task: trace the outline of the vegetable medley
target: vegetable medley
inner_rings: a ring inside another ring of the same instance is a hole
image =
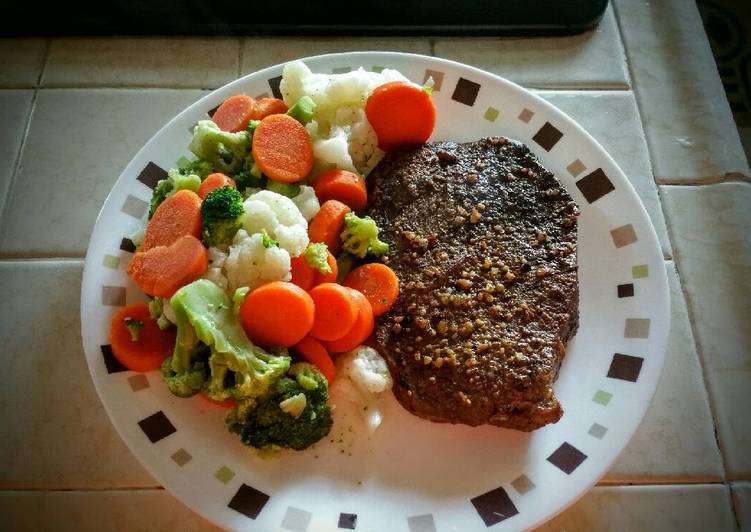
[[[150,303],[126,306],[113,316],[110,333],[113,353],[124,366],[135,371],[160,370],[165,384],[173,395],[184,398],[198,395],[227,410],[225,425],[247,445],[256,449],[283,448],[302,450],[324,437],[333,425],[328,389],[335,384],[348,385],[367,404],[392,385],[386,364],[376,351],[361,345],[372,335],[375,317],[389,311],[399,294],[399,282],[392,269],[377,260],[389,252],[389,243],[381,241],[376,223],[363,213],[367,205],[366,175],[387,151],[403,144],[426,142],[436,122],[430,90],[407,81],[399,72],[387,69],[380,73],[358,71],[333,75],[313,74],[303,63],[287,64],[280,87],[285,99],[254,99],[242,93],[226,99],[210,119],[197,122],[189,148],[195,159],[182,161],[154,189],[146,224],[128,268],[129,275],[150,298]],[[380,423],[380,416],[372,414],[367,423],[372,430]]]

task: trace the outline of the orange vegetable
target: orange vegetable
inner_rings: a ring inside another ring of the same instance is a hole
[[[336,374],[336,370],[333,362],[329,354],[321,343],[311,336],[308,336],[292,347],[292,352],[304,361],[314,365],[324,374],[329,384],[333,382]]]
[[[247,95],[241,94],[232,96],[223,102],[217,109],[212,118],[221,130],[231,132],[238,132],[246,129],[249,121],[259,115],[259,111],[256,100]]]
[[[263,119],[254,132],[252,143],[252,151],[255,161],[265,175],[274,180],[289,183],[293,183],[299,181],[309,174],[313,165],[313,154],[312,145],[308,132],[302,124],[293,118],[285,114],[273,114]]]
[[[268,116],[275,114],[283,114],[288,111],[288,107],[282,100],[275,98],[262,98],[256,101],[258,112],[253,118],[260,120]]]
[[[170,328],[162,331],[150,315],[147,304],[140,303],[123,307],[113,316],[110,327],[110,341],[113,355],[127,369],[140,372],[150,371],[159,369],[164,359],[171,355],[175,346],[176,328]],[[126,318],[141,321],[144,325],[137,330],[137,339],[134,341],[130,331],[126,325]]]
[[[195,193],[189,190],[179,190],[164,200],[157,208],[146,229],[142,245],[138,251],[145,252],[156,246],[169,246],[184,235],[192,235],[200,240],[201,234],[201,198]]]
[[[322,204],[319,210],[309,223],[309,237],[311,242],[322,242],[326,244],[329,251],[335,255],[338,254],[341,248],[341,240],[340,235],[343,230],[344,224],[344,218],[347,213],[352,212],[350,208],[342,202],[335,200],[328,200]]]
[[[426,142],[430,136],[435,126],[436,110],[430,94],[421,88],[404,82],[395,81],[381,85],[374,90],[366,102],[365,110],[368,120],[377,134],[379,147],[386,151],[405,144],[418,144]]]
[[[220,401],[213,399],[205,392],[201,392],[199,395],[200,398],[213,405],[225,408],[229,408],[236,405],[236,399],[230,398]]]
[[[337,200],[348,206],[354,211],[361,211],[366,207],[367,201],[367,192],[364,177],[345,170],[333,169],[317,176],[312,185],[318,199],[321,203],[331,199]]]
[[[207,176],[201,184],[198,190],[198,194],[201,199],[205,199],[208,194],[215,189],[224,187],[225,186],[229,186],[236,189],[236,182],[231,178],[221,173],[214,173]]]
[[[247,295],[240,309],[240,318],[244,329],[252,341],[264,346],[279,346],[288,347],[297,343],[309,333],[314,321],[314,302],[310,295],[294,283],[278,281],[266,284],[254,290]]]
[[[358,308],[353,297],[348,289],[335,283],[324,283],[315,287],[309,292],[316,309],[313,325],[310,331],[310,335],[317,339],[329,341],[338,339],[345,335],[353,326],[357,317]]]
[[[291,258],[291,271],[292,277],[290,282],[307,291],[314,286],[314,281],[316,270],[310,266],[307,260],[303,255]]]
[[[170,297],[181,287],[197,279],[206,271],[208,264],[208,252],[199,239],[191,235],[184,235],[168,246],[156,246],[144,252],[139,250],[132,259],[128,267],[128,272],[141,289],[149,295],[163,297]]]
[[[322,273],[318,270],[314,268],[314,274],[313,285],[315,286],[320,284],[329,282],[331,283],[336,282],[338,274],[338,267],[337,262],[335,258],[331,253],[332,252],[327,252],[327,262],[330,268],[331,268],[331,272],[326,274]]]
[[[358,314],[355,322],[351,329],[343,337],[333,341],[325,342],[324,346],[329,352],[342,353],[349,351],[362,344],[371,334],[374,328],[374,318],[372,308],[368,300],[363,294],[356,290],[350,288],[351,293],[358,306]]]
[[[399,293],[399,281],[393,270],[384,264],[378,263],[369,263],[355,269],[347,275],[343,284],[360,292],[367,298],[371,305],[374,315],[378,316],[386,312],[393,306]]]

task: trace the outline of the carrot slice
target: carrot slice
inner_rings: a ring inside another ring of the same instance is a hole
[[[293,353],[306,362],[315,365],[325,376],[329,384],[333,383],[336,373],[336,369],[331,357],[319,340],[307,335],[304,339],[292,347]]]
[[[378,316],[386,312],[393,306],[399,293],[399,281],[393,270],[384,264],[378,263],[369,263],[355,269],[347,275],[343,284],[362,293],[369,300],[374,315]]]
[[[254,132],[252,143],[252,151],[255,161],[265,175],[274,180],[291,183],[299,181],[309,174],[313,165],[313,154],[312,145],[308,132],[302,124],[290,116],[283,114],[273,114],[263,119]]]
[[[258,111],[254,119],[261,120],[266,117],[275,114],[282,114],[288,112],[288,107],[282,100],[275,98],[261,98],[256,101]]]
[[[240,309],[240,317],[242,325],[251,340],[261,345],[289,347],[297,343],[309,333],[314,321],[314,302],[310,295],[298,286],[289,282],[277,281],[261,286],[250,293],[245,299]]]
[[[302,255],[291,258],[291,282],[303,289],[307,291],[314,286],[314,281],[316,270],[310,266],[306,258]]]
[[[324,203],[316,214],[311,220],[309,226],[309,238],[311,242],[322,242],[326,244],[329,251],[335,255],[339,253],[342,245],[340,235],[344,226],[344,218],[347,213],[352,212],[350,208],[342,202],[335,200],[329,200]]]
[[[418,144],[426,142],[434,129],[436,116],[436,110],[430,94],[421,88],[404,82],[394,81],[379,86],[372,92],[366,103],[365,109],[368,120],[377,134],[379,148],[387,151],[397,146],[405,144]]]
[[[207,176],[201,184],[198,190],[198,194],[201,199],[205,199],[208,194],[215,189],[224,187],[225,186],[229,186],[236,189],[236,183],[233,179],[221,173],[214,173]]]
[[[357,304],[359,309],[356,321],[350,330],[342,338],[324,343],[324,347],[330,352],[337,353],[341,353],[349,351],[360,345],[372,334],[374,327],[374,317],[371,305],[366,297],[358,291],[350,288],[351,293]]]
[[[138,249],[143,252],[157,246],[169,246],[181,237],[189,234],[199,239],[201,235],[201,198],[195,193],[189,190],[179,190],[164,200],[159,206],[147,226],[142,245]]]
[[[138,303],[121,308],[112,318],[110,328],[110,342],[113,354],[118,361],[129,370],[141,372],[156,370],[160,367],[165,358],[172,354],[175,343],[176,332],[175,327],[161,330],[155,321],[151,318],[147,303]],[[135,320],[137,332],[135,341],[126,324],[126,319]]]
[[[195,280],[205,272],[208,266],[208,252],[199,239],[191,235],[184,235],[170,245],[154,247],[144,252],[140,251],[135,254],[128,267],[128,272],[141,289],[149,295],[163,297],[170,297],[181,287]]]
[[[353,326],[357,317],[358,308],[353,297],[348,289],[335,283],[324,283],[313,288],[310,292],[310,296],[314,302],[316,311],[310,335],[317,339],[329,341],[338,339],[345,335]]]
[[[221,407],[228,408],[232,407],[236,405],[236,400],[232,398],[225,399],[220,401],[213,399],[205,392],[201,392],[199,395],[200,398],[212,405]]]
[[[337,200],[347,205],[354,211],[361,211],[366,207],[367,201],[367,192],[364,178],[346,170],[333,169],[319,175],[312,184],[319,202],[323,203],[328,200],[333,199]]]
[[[250,120],[255,118],[259,114],[259,110],[256,101],[248,95],[242,94],[232,96],[223,102],[217,109],[212,118],[221,130],[231,132],[238,132],[246,129]]]
[[[315,286],[324,283],[331,283],[336,282],[338,274],[338,267],[336,259],[331,253],[332,252],[327,252],[327,262],[330,268],[331,268],[331,272],[326,274],[322,273],[318,270],[314,268],[314,274],[313,285]]]

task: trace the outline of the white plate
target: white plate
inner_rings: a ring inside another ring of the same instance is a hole
[[[541,523],[580,497],[608,470],[639,424],[655,390],[662,368],[669,327],[669,299],[661,252],[649,218],[625,175],[599,144],[566,115],[521,87],[481,70],[437,58],[396,53],[364,52],[311,57],[304,61],[316,72],[341,72],[361,66],[367,69],[395,68],[419,84],[431,75],[436,83],[434,97],[439,113],[434,139],[472,140],[489,135],[504,135],[524,142],[557,177],[579,204],[580,329],[568,347],[555,390],[566,412],[559,422],[529,434],[491,427],[474,428],[430,423],[406,413],[390,395],[385,399],[385,422],[371,439],[354,419],[338,415],[330,436],[309,450],[273,459],[257,458],[223,427],[223,410],[196,398],[184,400],[170,395],[157,373],[137,374],[119,369],[108,352],[108,324],[118,306],[146,299],[124,272],[131,255],[126,237],[135,227],[151,196],[150,186],[187,151],[191,126],[230,95],[242,92],[255,96],[276,94],[283,64],[246,76],[213,92],[175,117],[138,152],[117,181],[97,220],[86,257],[81,302],[82,335],[87,361],[100,398],[122,438],[146,468],[169,490],[191,508],[217,524],[231,529],[304,531],[344,529],[421,532],[451,530],[517,530]]]

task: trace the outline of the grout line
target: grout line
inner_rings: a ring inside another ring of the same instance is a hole
[[[10,255],[6,254],[4,255],[0,254],[0,265],[5,264],[22,263],[45,262],[79,262],[83,263],[85,260],[85,256],[66,256],[32,255]]]
[[[731,510],[735,519],[736,529],[740,531],[742,530],[740,521],[740,517],[737,511],[735,502],[733,484],[729,483],[728,487],[729,491],[729,495]]]
[[[720,175],[697,178],[672,178],[668,179],[664,178],[655,178],[655,182],[659,185],[664,186],[699,186],[723,183],[751,183],[751,176],[747,176],[739,172],[729,172]]]
[[[429,45],[429,54],[434,57],[436,56],[435,52],[435,49],[436,39],[432,37],[428,39]]]
[[[165,488],[161,486],[146,486],[124,487],[36,487],[11,487],[0,485],[0,492],[40,492],[45,493],[58,492],[62,493],[71,492],[122,492],[145,491],[153,491],[158,492],[165,491]]]
[[[52,40],[51,38],[47,40],[42,65],[36,83],[36,88],[41,87],[48,64],[51,51]]]
[[[167,90],[180,90],[185,91],[189,90],[208,91],[212,91],[217,89],[224,85],[214,86],[201,86],[171,85],[167,84],[161,85],[101,85],[53,84],[46,85],[37,89],[43,91],[76,90],[124,90],[152,90],[156,91]],[[227,83],[235,80],[230,79]]]

